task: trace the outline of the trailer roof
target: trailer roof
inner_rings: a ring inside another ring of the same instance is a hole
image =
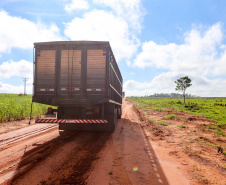
[[[35,47],[37,45],[57,45],[68,44],[66,45],[70,44],[68,45],[73,44],[105,44],[110,45],[109,42],[110,41],[53,41],[51,42],[40,42],[34,43]]]

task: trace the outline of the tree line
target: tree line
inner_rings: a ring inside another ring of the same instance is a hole
[[[183,94],[175,93],[155,93],[152,95],[146,95],[141,97],[173,97],[171,98],[176,97],[180,98],[185,96]],[[201,97],[199,96],[189,94],[185,94],[186,97],[190,98]]]

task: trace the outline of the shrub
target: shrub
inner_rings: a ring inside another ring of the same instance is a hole
[[[156,124],[163,126],[167,126],[169,125],[163,122],[159,122]]]
[[[180,128],[185,128],[187,127],[183,125],[179,125]]]
[[[167,119],[171,119],[171,120],[176,118],[178,116],[174,114],[169,114],[167,117]]]

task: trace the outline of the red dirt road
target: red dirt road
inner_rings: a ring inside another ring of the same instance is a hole
[[[158,146],[155,142],[150,140],[150,136],[141,124],[138,117],[133,109],[133,105],[128,101],[123,101],[123,114],[122,119],[118,120],[116,128],[114,132],[98,132],[76,131],[72,132],[64,131],[58,131],[57,125],[44,124],[34,125],[0,135],[0,184],[21,184],[25,185],[36,184],[89,184],[93,185],[120,184],[124,185],[129,184],[137,184],[142,185],[150,184],[155,185],[159,184],[166,185],[170,184],[175,185],[199,184],[195,181],[192,181],[192,177],[186,172],[185,166],[169,155],[168,149],[164,150],[164,148]]]

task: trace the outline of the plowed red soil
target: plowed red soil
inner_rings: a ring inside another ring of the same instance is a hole
[[[197,155],[188,155],[186,149],[183,145],[183,140],[178,144],[179,133],[172,134],[173,130],[165,130],[150,124],[145,121],[140,111],[135,109],[132,102],[125,100],[123,102],[123,112],[122,119],[118,120],[115,132],[62,131],[58,131],[58,126],[54,124],[33,124],[29,126],[23,125],[24,128],[16,127],[21,129],[14,130],[13,126],[9,124],[11,128],[4,127],[4,131],[0,133],[0,184],[21,184],[25,185],[42,184],[86,184],[95,185],[120,184],[124,185],[131,184],[141,185],[154,184],[171,185],[208,184],[225,184],[225,177],[224,170],[220,171],[216,166],[210,164],[209,159],[205,161],[203,156]],[[219,160],[224,158],[219,153]],[[203,175],[211,176],[210,179]],[[205,163],[201,165],[201,161]]]

